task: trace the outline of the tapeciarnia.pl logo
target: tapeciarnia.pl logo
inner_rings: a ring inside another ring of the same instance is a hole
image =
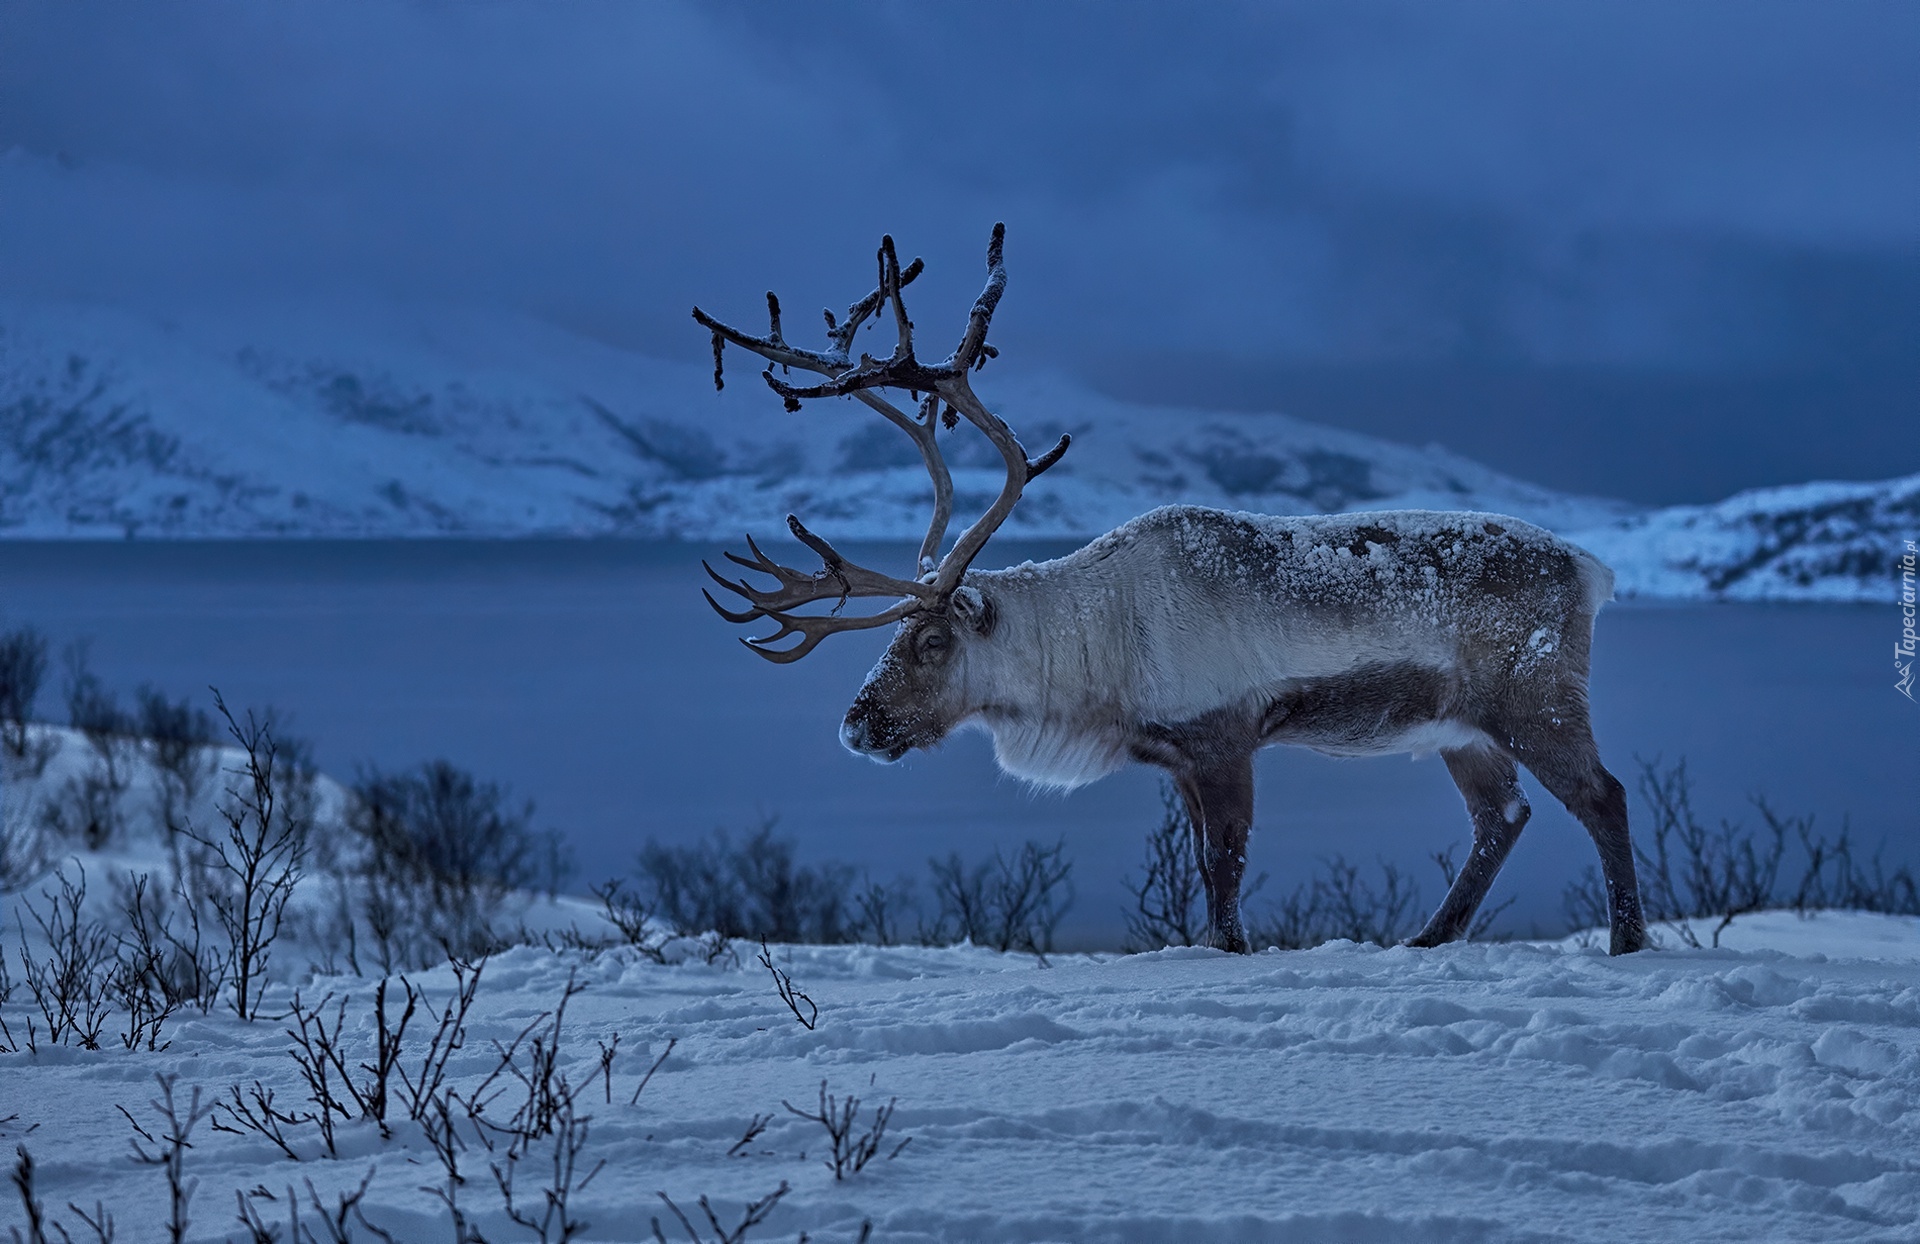
[[[1908,540],[1900,562],[1901,572],[1900,604],[1902,619],[1901,637],[1895,648],[1896,689],[1911,701],[1915,700],[1913,688],[1914,678],[1913,668],[1916,651],[1916,559],[1920,551],[1913,540]]]

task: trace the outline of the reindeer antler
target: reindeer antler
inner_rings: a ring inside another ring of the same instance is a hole
[[[767,617],[782,627],[776,635],[741,641],[766,658],[785,664],[805,655],[829,633],[887,625],[922,609],[943,609],[975,556],[1012,511],[1026,484],[1056,463],[1071,444],[1067,435],[1038,460],[1029,460],[1013,431],[973,395],[968,376],[998,354],[985,338],[1006,282],[1003,224],[995,224],[987,255],[988,279],[971,312],[960,342],[944,362],[930,365],[919,362],[901,291],[925,269],[920,258],[902,268],[891,236],[882,237],[876,288],[849,308],[843,323],[825,311],[830,349],[821,352],[795,347],[783,340],[779,301],[767,293],[770,327],[767,337],[753,337],[694,309],[693,317],[712,332],[716,388],[723,387],[723,348],[730,342],[785,367],[797,367],[828,377],[822,384],[792,387],[765,370],[762,377],[790,411],[799,411],[805,399],[851,395],[885,416],[914,440],[934,486],[934,511],[920,549],[917,580],[898,579],[855,565],[789,514],[789,530],[823,559],[822,570],[809,574],[776,564],[748,537],[752,560],[727,552],[729,561],[773,577],[780,587],[766,592],[706,569],[715,582],[747,600],[749,610],[729,611],[707,594],[708,603],[725,619],[739,624]],[[944,558],[934,563],[952,513],[952,481],[936,439],[943,401],[949,428],[958,414],[979,429],[1002,454],[1008,475],[999,497],[959,538]],[[892,355],[879,361],[864,353],[856,364],[849,356],[858,327],[890,302],[898,334]],[[880,614],[842,617],[839,612],[846,599],[857,596],[906,598]],[[917,417],[908,415],[874,391],[883,388],[905,389],[920,403]],[[831,615],[796,615],[788,610],[829,598],[837,602]],[[791,649],[772,649],[765,646],[796,632],[805,638]]]

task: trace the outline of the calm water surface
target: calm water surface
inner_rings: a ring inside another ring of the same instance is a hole
[[[1066,836],[1080,893],[1071,930],[1082,939],[1118,935],[1121,882],[1159,810],[1156,776],[1137,767],[1070,795],[1037,794],[997,774],[985,738],[971,734],[891,767],[850,756],[836,742],[839,718],[885,641],[883,631],[837,636],[800,664],[776,668],[746,653],[700,598],[702,545],[605,542],[0,544],[0,622],[37,625],[57,641],[90,636],[94,668],[123,692],[144,681],[203,699],[213,683],[233,702],[285,709],[331,773],[445,757],[536,800],[541,820],[571,836],[584,883],[625,869],[645,839],[687,840],[715,827],[748,828],[773,815],[810,858],[851,860],[878,875],[919,871],[929,854]],[[1602,755],[1630,785],[1635,756],[1687,757],[1703,811],[1740,818],[1752,793],[1890,844],[1889,857],[1920,858],[1919,710],[1892,690],[1888,655],[1899,626],[1893,607],[1613,605],[1600,616],[1591,693]],[[1426,853],[1469,838],[1464,808],[1438,759],[1329,760],[1293,748],[1262,753],[1252,869],[1290,883],[1328,854],[1391,859],[1417,872],[1429,903],[1441,890]],[[1561,887],[1594,857],[1583,830],[1534,786],[1535,817],[1500,879],[1493,900],[1517,895],[1510,923],[1556,925]],[[994,545],[989,564],[1055,555],[1068,546]],[[868,548],[851,555],[872,565],[908,564],[905,548]]]

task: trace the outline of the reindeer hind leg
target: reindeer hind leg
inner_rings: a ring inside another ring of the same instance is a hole
[[[1587,830],[1598,851],[1609,899],[1610,953],[1617,955],[1639,951],[1646,946],[1644,917],[1638,891],[1624,785],[1602,764],[1586,713],[1563,708],[1549,718],[1551,726],[1514,733],[1511,746],[1517,757]]]
[[[1486,746],[1441,751],[1444,762],[1466,801],[1473,828],[1473,845],[1469,856],[1455,876],[1447,894],[1422,931],[1407,941],[1407,946],[1432,947],[1460,938],[1467,932],[1490,887],[1529,818],[1531,809],[1520,787],[1515,763],[1509,756]]]

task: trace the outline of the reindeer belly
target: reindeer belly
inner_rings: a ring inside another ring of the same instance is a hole
[[[1261,742],[1302,745],[1335,756],[1362,756],[1459,748],[1487,741],[1480,729],[1456,717],[1457,679],[1439,667],[1408,661],[1367,663],[1336,674],[1290,680],[1271,695],[1260,722]]]

